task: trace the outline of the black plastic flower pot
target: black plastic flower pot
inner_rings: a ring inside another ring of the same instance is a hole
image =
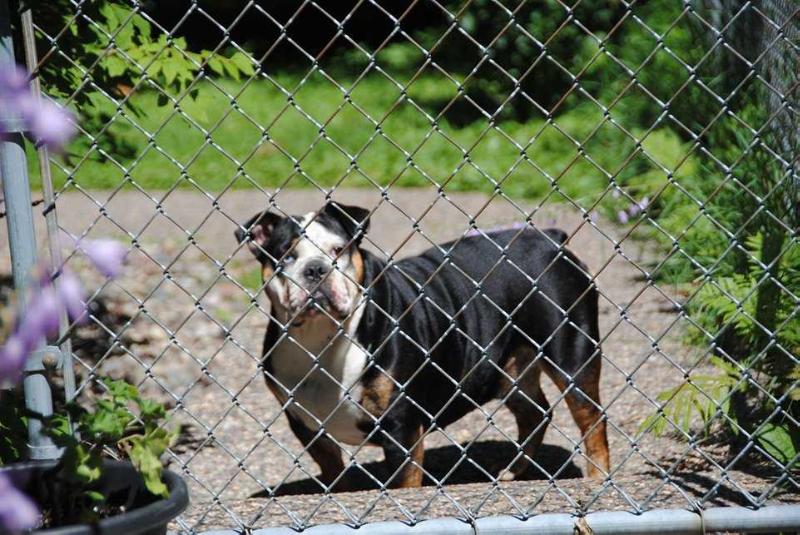
[[[104,518],[92,524],[77,524],[51,527],[34,531],[36,535],[160,535],[167,533],[168,523],[182,512],[188,504],[188,492],[185,482],[176,474],[168,470],[163,471],[163,480],[169,491],[169,497],[164,499],[153,495],[146,491],[142,478],[131,464],[126,462],[108,460],[103,462],[102,476],[93,488],[108,497],[108,502],[120,506],[125,512]],[[4,472],[35,500],[37,499],[37,481],[56,465],[56,461],[18,463],[0,467],[0,472]]]

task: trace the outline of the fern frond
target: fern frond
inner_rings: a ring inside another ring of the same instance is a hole
[[[687,434],[691,432],[693,425],[698,419],[706,433],[710,430],[720,413],[730,416],[730,394],[739,387],[741,371],[734,365],[718,357],[711,357],[710,361],[720,372],[715,374],[700,374],[691,376],[683,383],[673,388],[663,391],[656,396],[656,400],[661,403],[660,410],[643,421],[639,428],[639,432],[650,430],[655,436],[662,436],[669,426]]]

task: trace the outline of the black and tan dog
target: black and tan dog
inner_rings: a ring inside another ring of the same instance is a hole
[[[283,217],[271,212],[257,214],[235,233],[240,243],[245,242],[261,263],[266,292],[273,307],[265,338],[263,367],[268,386],[285,407],[290,426],[322,470],[321,480],[333,483],[345,469],[339,444],[374,444],[383,447],[393,486],[408,487],[422,484],[423,436],[433,428],[444,428],[491,399],[502,398],[516,419],[522,453],[509,475],[522,478],[542,440],[552,412],[540,387],[540,372],[546,373],[564,393],[566,402],[582,434],[582,445],[588,457],[588,475],[601,477],[610,468],[605,422],[599,402],[600,358],[597,293],[583,265],[561,245],[567,236],[560,230],[508,230],[473,236],[435,247],[418,256],[388,263],[358,246],[369,225],[368,210],[330,202],[319,211],[296,217]]]

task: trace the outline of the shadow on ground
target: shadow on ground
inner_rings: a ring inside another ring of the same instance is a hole
[[[743,487],[738,484],[735,478],[726,478],[722,479],[713,471],[713,467],[709,464],[693,467],[680,467],[672,471],[669,476],[670,481],[678,486],[684,492],[691,495],[704,497],[704,501],[711,505],[722,507],[734,505],[749,507],[757,504],[768,496],[770,499],[780,496],[788,496],[794,491],[789,481],[782,481],[783,471],[760,460],[753,455],[745,455],[740,462],[723,461],[723,465],[730,463],[727,468],[731,470],[736,464],[736,469],[759,479],[763,485],[761,489]],[[663,474],[655,470],[647,470],[645,474],[654,478],[663,478]],[[764,496],[758,495],[764,492]]]
[[[517,447],[510,442],[494,441],[484,441],[471,444],[462,456],[461,448],[453,445],[425,450],[424,470],[441,483],[449,485],[471,483],[490,482],[513,461],[517,453]],[[541,445],[534,460],[540,468],[532,466],[524,478],[529,480],[548,479],[550,474],[557,474],[558,479],[582,478],[582,472],[570,458],[570,452],[564,448],[550,445]],[[346,491],[379,490],[378,481],[387,481],[388,475],[382,462],[373,462],[349,468],[345,476],[348,482]],[[306,478],[281,485],[276,491],[275,495],[313,494],[323,492],[323,486],[313,478]],[[267,490],[252,494],[251,498],[269,497]],[[437,483],[426,475],[423,486],[431,486]]]

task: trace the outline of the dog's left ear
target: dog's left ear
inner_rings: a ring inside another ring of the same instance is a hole
[[[370,222],[369,217],[370,211],[360,207],[345,205],[330,201],[326,205],[322,212],[336,220],[341,224],[347,233],[352,239],[354,245],[358,246],[363,236],[367,232]]]
[[[265,251],[274,227],[284,218],[277,214],[268,211],[257,213],[246,222],[238,227],[234,232],[238,244],[246,243],[248,248],[257,259],[264,265],[267,261],[267,256]]]

